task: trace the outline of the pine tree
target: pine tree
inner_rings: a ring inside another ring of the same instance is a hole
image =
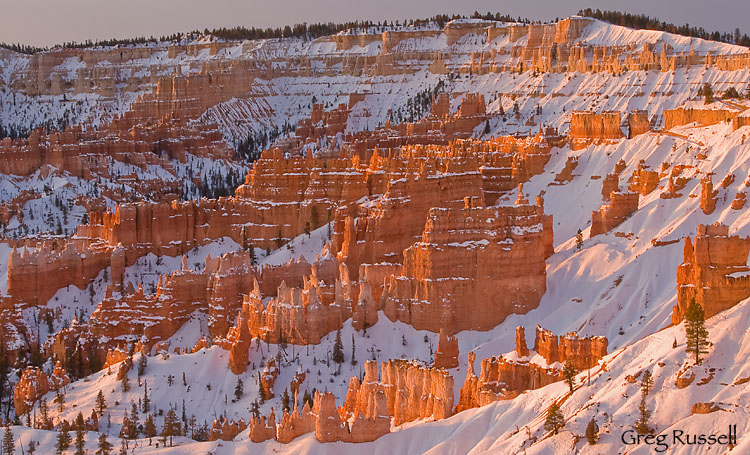
[[[148,386],[147,381],[144,380],[144,394],[143,398],[141,402],[142,408],[142,412],[147,414],[150,410],[150,399],[148,393]]]
[[[638,407],[639,414],[639,418],[636,422],[635,427],[636,432],[642,435],[649,434],[651,431],[648,424],[651,414],[646,405],[645,396],[646,395],[642,395],[640,403]]]
[[[695,298],[692,298],[685,314],[686,346],[686,353],[693,353],[695,357],[695,364],[698,365],[702,362],[701,356],[708,353],[708,332],[705,326],[705,314],[702,306],[696,303]]]
[[[75,443],[74,442],[75,450],[74,455],[85,455],[85,435],[84,420],[83,416],[80,411],[76,418],[75,424],[76,428]]]
[[[111,443],[108,442],[106,433],[102,433],[98,439],[98,450],[94,453],[97,455],[110,455],[113,447]]]
[[[163,424],[162,435],[165,445],[166,443],[166,438],[169,437],[169,446],[171,447],[173,444],[173,436],[179,435],[180,431],[180,425],[175,412],[174,409],[170,409],[165,415]]]
[[[127,442],[125,439],[121,439],[121,442],[120,451],[119,455],[128,455],[127,452],[128,447]]]
[[[26,451],[28,455],[34,455],[36,452],[37,448],[37,444],[35,441],[31,440],[30,440]]]
[[[288,412],[289,411],[291,410],[290,405],[290,396],[287,388],[286,387],[282,396],[282,409]]]
[[[235,397],[238,401],[241,398],[244,392],[244,387],[242,379],[238,377],[237,383],[234,391]]]
[[[2,441],[2,445],[3,455],[15,455],[15,445],[14,436],[9,424],[7,424],[4,433]]]
[[[356,352],[355,339],[354,334],[352,334],[352,348],[351,361],[351,365],[353,366],[357,364],[356,355],[355,357]]]
[[[135,402],[131,402],[131,412],[130,417],[131,425],[129,429],[129,439],[136,439],[138,435],[139,417],[138,412],[138,408]]]
[[[484,135],[488,135],[490,132],[491,131],[490,127],[489,120],[486,120],[483,132]]]
[[[569,385],[571,395],[574,391],[574,387],[575,377],[577,372],[570,361],[566,361],[563,370],[563,375],[567,384]]]
[[[258,400],[256,399],[252,404],[250,411],[255,417],[259,419],[260,417],[260,413]]]
[[[250,258],[251,264],[252,265],[256,265],[257,263],[257,257],[255,251],[255,247],[254,249],[253,245],[249,245],[248,250]]]
[[[100,418],[103,414],[105,408],[106,410],[107,405],[101,389],[100,389],[97,395],[96,400],[96,407],[97,413]]]
[[[127,373],[125,375],[124,373],[122,380],[121,379],[122,391],[125,393],[129,392],[130,388],[130,386]]]
[[[651,374],[649,370],[646,370],[642,378],[641,385],[641,391],[644,396],[646,396],[649,394],[650,390],[653,385],[653,379]]]
[[[144,435],[149,438],[149,445],[151,445],[151,439],[157,435],[157,431],[153,416],[153,415],[149,414],[145,422],[144,427]]]
[[[57,455],[60,455],[64,452],[69,448],[71,442],[71,438],[68,432],[67,423],[60,424],[60,429],[58,432],[55,447]]]
[[[39,410],[40,414],[41,426],[43,429],[47,429],[47,423],[49,419],[48,413],[48,409],[46,399],[42,399],[41,401],[40,399]]]
[[[335,342],[333,349],[332,360],[339,365],[344,362],[344,358],[343,345],[341,339],[341,332],[340,327],[337,331]]]
[[[589,444],[593,445],[597,443],[598,437],[599,428],[594,418],[592,417],[587,426],[585,434]]]
[[[142,353],[140,358],[139,360],[137,372],[138,378],[141,378],[145,372],[147,367],[148,360],[146,355]]]
[[[583,246],[583,240],[584,242],[583,235],[581,229],[578,229],[576,236],[576,248],[579,250],[581,250]]]
[[[64,395],[61,388],[56,391],[56,397],[54,401],[58,403],[58,410],[61,414],[62,413],[64,409]]]
[[[309,390],[306,389],[303,395],[303,407],[305,403],[308,403],[311,409],[312,409],[313,405],[313,399],[309,391]]]
[[[705,104],[709,104],[713,103],[714,100],[713,95],[713,91],[712,87],[710,83],[706,82],[703,87],[703,93]]]
[[[559,404],[553,403],[548,410],[547,416],[544,425],[545,430],[552,431],[555,436],[564,425],[564,417],[560,409]]]

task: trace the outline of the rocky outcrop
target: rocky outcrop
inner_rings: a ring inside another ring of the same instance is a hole
[[[249,433],[249,437],[252,442],[258,443],[275,438],[277,434],[277,429],[275,415],[272,407],[267,420],[265,416],[256,417],[254,414],[251,418],[249,426],[250,430]]]
[[[529,205],[490,207],[482,207],[477,199],[466,198],[463,208],[430,209],[421,240],[404,250],[404,263],[400,274],[391,277],[381,299],[388,319],[409,323],[416,328],[438,332],[443,328],[448,334],[463,330],[489,330],[504,320],[509,314],[525,312],[535,308],[546,289],[545,260],[552,252],[551,216],[544,215],[542,207]]]
[[[441,329],[439,333],[438,344],[433,364],[434,368],[452,369],[458,367],[458,361],[459,351],[458,340],[455,336],[451,336],[446,333],[444,329]]]
[[[729,235],[729,229],[727,225],[716,224],[711,226],[698,224],[697,234],[694,240],[686,237],[683,252],[683,262],[677,267],[677,304],[673,307],[672,322],[677,325],[684,317],[687,308],[693,298],[704,308],[705,317],[708,318],[735,305],[750,296],[750,267],[746,266],[750,250],[750,238]]]
[[[388,414],[387,398],[383,390],[376,392],[372,399],[373,403],[368,407],[369,413],[361,412],[351,424],[343,422],[336,408],[335,397],[332,393],[316,393],[314,400],[313,413],[315,417],[315,431],[316,439],[320,442],[366,442],[373,441],[379,437],[390,432],[390,418]]]
[[[264,368],[260,374],[259,377],[261,396],[263,400],[268,400],[274,397],[274,392],[273,387],[277,377],[278,377],[279,371],[274,358],[269,358]]]
[[[564,168],[555,177],[553,184],[561,185],[570,181],[574,178],[573,171],[577,168],[578,164],[578,157],[571,156],[567,158]]]
[[[572,113],[569,136],[573,150],[578,150],[587,147],[588,145],[600,143],[604,141],[620,139],[624,136],[620,128],[620,111],[610,112],[596,113],[576,111]]]
[[[373,416],[377,410],[379,397],[383,394],[387,397],[387,413],[379,415],[393,417],[395,426],[419,419],[431,418],[437,420],[451,416],[453,405],[453,377],[442,369],[422,367],[416,363],[403,360],[390,360],[381,364],[382,380],[378,380],[377,364],[373,361],[368,361],[365,366],[365,375],[361,384],[357,377],[351,377],[345,403],[338,411],[343,420],[356,421],[360,415]]]
[[[576,332],[572,332],[565,335],[555,335],[547,330],[537,326],[534,347],[534,351],[541,355],[549,365],[557,362],[562,363],[570,362],[575,369],[579,371],[593,367],[602,358],[607,354],[608,342],[607,337],[599,336],[579,338]]]
[[[516,347],[515,351],[518,357],[529,357],[529,350],[527,346],[525,335],[525,328],[522,326],[517,326],[515,332],[515,345]]]
[[[227,338],[232,341],[230,352],[229,366],[233,373],[237,375],[244,373],[249,365],[249,351],[252,340],[248,327],[243,315],[240,313],[237,318],[236,331],[230,331]]]
[[[740,210],[745,207],[746,199],[746,193],[741,191],[737,193],[736,193],[735,197],[732,202],[730,207],[734,210]]]
[[[638,209],[639,194],[632,192],[618,192],[612,191],[609,198],[610,202],[601,206],[600,210],[592,212],[592,223],[590,233],[591,237],[608,232],[612,229],[620,224],[628,217]]]
[[[701,182],[700,206],[705,215],[709,215],[713,213],[715,209],[717,200],[718,191],[714,190],[714,187],[710,176],[706,176]]]
[[[738,112],[724,109],[692,109],[679,108],[675,109],[665,109],[664,116],[665,129],[669,130],[676,127],[696,122],[699,126],[707,126],[730,120],[738,116]]]
[[[642,161],[638,164],[638,168],[634,171],[629,184],[628,189],[644,196],[650,193],[657,188],[661,177],[657,171],[649,170],[649,167]]]
[[[36,367],[28,366],[23,372],[19,381],[15,386],[13,393],[13,402],[15,410],[18,415],[23,415],[31,411],[37,401],[50,390],[48,379],[42,370]]]
[[[245,430],[249,425],[241,419],[238,421],[231,421],[226,418],[219,420],[214,420],[209,434],[209,441],[223,440],[224,441],[231,441],[241,432]]]
[[[138,340],[145,336],[147,352],[157,343],[169,339],[195,310],[201,310],[209,315],[209,326],[218,337],[226,334],[224,327],[228,318],[238,313],[241,307],[243,293],[250,291],[255,275],[247,252],[225,254],[220,258],[207,257],[204,269],[199,272],[188,268],[187,263],[183,260],[183,269],[160,277],[154,294],[147,294],[140,285],[136,292],[123,294],[110,285],[107,290],[106,296],[91,315],[90,328],[92,335],[106,341],[101,347],[118,343]],[[233,341],[249,347],[250,335],[240,330],[232,333]],[[239,355],[242,348],[238,345],[234,352]]]
[[[314,432],[316,428],[316,424],[315,417],[310,408],[309,403],[305,403],[301,412],[297,409],[296,399],[291,415],[286,409],[277,428],[277,433],[276,438],[278,442],[285,444],[304,434]]]
[[[651,130],[648,115],[648,111],[642,110],[638,110],[628,113],[627,119],[628,127],[628,138],[630,139],[642,134],[649,132]]]
[[[495,401],[514,398],[524,391],[539,388],[558,381],[563,380],[562,363],[570,362],[577,371],[593,367],[607,352],[608,343],[606,337],[593,337],[579,338],[574,332],[563,336],[557,336],[537,326],[534,350],[529,352],[525,345],[524,331],[516,329],[516,351],[504,356],[494,357],[482,360],[480,374],[477,378],[473,367],[475,356],[474,352],[469,352],[469,367],[464,385],[460,390],[456,412],[486,405]],[[539,364],[532,362],[533,357],[537,354],[544,358],[546,364]],[[527,353],[523,357],[520,353]]]

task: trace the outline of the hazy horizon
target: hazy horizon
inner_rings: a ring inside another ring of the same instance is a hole
[[[383,0],[379,2],[355,3],[339,0],[322,0],[312,3],[299,0],[278,0],[272,7],[255,1],[217,0],[213,2],[194,0],[158,0],[151,2],[136,0],[115,3],[92,0],[72,0],[65,2],[50,0],[29,0],[9,3],[5,0],[1,0],[3,14],[0,18],[0,42],[47,46],[73,41],[97,40],[143,36],[162,36],[180,32],[235,26],[258,27],[276,27],[298,23],[339,22],[359,20],[390,21],[431,17],[437,14],[460,14],[469,15],[475,11],[506,14],[544,21],[571,15],[586,7],[614,10],[647,15],[680,25],[686,23],[709,31],[732,32],[737,28],[747,34],[746,18],[750,16],[750,4],[741,0],[720,0],[716,3],[694,0],[658,2],[635,0],[623,8],[622,3],[613,0],[557,2],[549,0],[530,0],[520,3],[480,0],[457,3],[444,0],[402,2]],[[727,12],[719,17],[717,11]]]

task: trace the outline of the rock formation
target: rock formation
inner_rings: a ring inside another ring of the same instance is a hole
[[[705,178],[701,180],[701,185],[700,206],[705,215],[709,215],[713,213],[715,209],[716,205],[716,199],[718,192],[714,190],[713,184],[710,176],[706,176]]]
[[[225,418],[221,420],[214,420],[209,434],[209,440],[212,441],[218,440],[229,441],[233,440],[238,434],[246,429],[248,425],[241,419],[238,421],[231,421]]]
[[[683,251],[683,263],[677,267],[677,303],[673,308],[672,323],[677,324],[683,319],[687,308],[693,298],[704,308],[705,317],[708,318],[735,305],[750,296],[750,267],[746,266],[750,250],[750,238],[729,235],[729,229],[727,225],[716,224],[714,225],[698,225],[697,234],[693,241],[687,236]]]
[[[571,141],[571,147],[575,150],[584,148],[591,144],[600,143],[604,141],[620,139],[624,136],[620,128],[620,112],[604,112],[600,114],[587,112],[581,112],[577,111],[572,113],[569,136]]]
[[[446,333],[444,329],[440,329],[437,348],[433,364],[434,368],[452,369],[458,366],[459,347],[457,338]]]
[[[476,376],[473,365],[476,356],[473,352],[469,352],[469,367],[464,385],[460,390],[456,412],[485,405],[498,400],[511,399],[526,390],[539,388],[563,379],[561,363],[570,362],[577,371],[593,367],[607,352],[608,343],[606,337],[595,337],[579,338],[574,332],[564,336],[557,336],[537,326],[533,353],[525,347],[524,332],[520,326],[516,332],[516,350],[505,356],[493,357],[482,360],[480,377]],[[546,364],[540,365],[530,361],[536,353],[545,359]]]
[[[50,390],[47,376],[39,368],[30,366],[23,370],[23,372],[19,381],[14,388],[13,397],[13,402],[17,415],[23,415],[29,412],[34,406],[37,401]]]
[[[363,412],[358,415],[351,425],[343,422],[336,408],[335,397],[332,393],[321,394],[317,391],[314,400],[313,414],[315,417],[315,429],[316,439],[320,442],[334,442],[338,441],[349,442],[366,442],[373,441],[379,437],[390,432],[390,419],[388,415],[387,398],[383,390],[376,392],[371,398],[372,402],[367,412]]]
[[[592,212],[592,223],[590,233],[590,237],[605,233],[622,223],[625,219],[638,209],[639,194],[631,192],[619,192],[612,191],[609,198],[610,202],[601,206],[600,210]]]
[[[463,330],[490,330],[512,313],[523,313],[535,307],[546,289],[545,260],[552,252],[551,217],[544,215],[541,207],[528,205],[493,207],[482,207],[476,199],[467,198],[463,208],[430,209],[421,241],[404,250],[404,263],[400,275],[392,276],[381,298],[387,318],[407,322],[416,328],[439,332],[443,327],[448,334]]]
[[[417,363],[404,360],[390,360],[381,364],[382,379],[378,381],[377,364],[373,361],[368,361],[365,366],[365,375],[361,385],[358,378],[351,377],[345,403],[339,410],[342,419],[356,421],[360,415],[371,416],[376,414],[379,397],[384,394],[387,399],[386,413],[379,415],[393,417],[395,425],[426,418],[443,419],[451,416],[453,405],[453,377],[442,369],[421,367]]]

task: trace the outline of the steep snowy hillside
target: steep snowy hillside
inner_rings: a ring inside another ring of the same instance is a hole
[[[313,39],[219,40],[212,37],[111,48],[59,49],[27,56],[0,50],[0,128],[0,205],[0,423],[10,422],[17,445],[40,442],[37,453],[53,453],[57,433],[82,412],[90,454],[101,434],[135,454],[342,453],[645,454],[664,447],[628,439],[645,402],[654,434],[669,435],[668,454],[726,453],[728,446],[676,445],[672,431],[720,433],[735,424],[739,441],[732,453],[748,450],[750,297],[750,217],[745,202],[750,182],[750,53],[743,47],[653,31],[635,30],[575,16],[550,24],[522,24],[476,19],[351,31]],[[686,353],[685,308],[693,297],[708,315],[709,352],[700,366]],[[544,428],[552,404],[558,404],[566,423],[558,435]],[[144,425],[148,418],[175,439],[169,448]],[[584,433],[593,417],[599,426],[599,443],[590,446]],[[575,391],[569,392],[564,368],[576,368]],[[640,383],[647,369],[654,380],[644,399]]]

